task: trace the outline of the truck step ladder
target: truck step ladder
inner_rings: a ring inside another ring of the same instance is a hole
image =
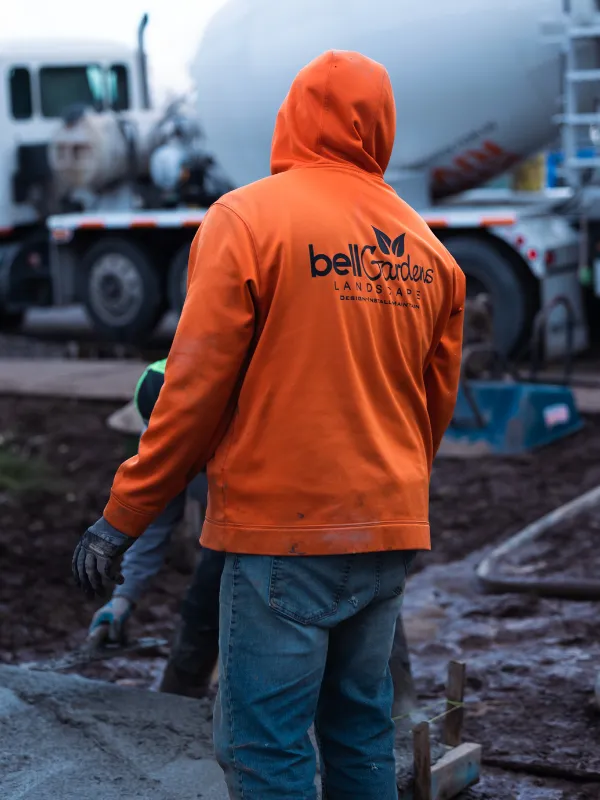
[[[562,148],[564,155],[564,174],[570,186],[579,188],[584,184],[586,171],[600,168],[600,0],[566,0],[565,5],[566,22],[565,35],[565,76],[561,125]]]

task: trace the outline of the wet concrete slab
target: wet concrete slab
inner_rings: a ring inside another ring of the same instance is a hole
[[[35,672],[15,667],[0,666],[0,796],[4,800],[132,800],[195,800],[224,800],[228,797],[221,770],[212,757],[210,705],[199,701],[116,686],[75,676]]]

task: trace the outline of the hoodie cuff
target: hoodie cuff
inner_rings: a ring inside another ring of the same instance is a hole
[[[104,518],[113,530],[122,531],[127,536],[131,538],[138,538],[153,521],[157,515],[156,513],[150,514],[136,510],[123,503],[111,492],[109,500],[104,510]]]

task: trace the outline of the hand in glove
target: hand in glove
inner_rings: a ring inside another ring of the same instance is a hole
[[[112,643],[122,643],[126,641],[126,623],[133,610],[134,605],[128,598],[121,596],[116,596],[94,613],[87,637],[97,644],[105,642]]]
[[[107,588],[107,580],[121,585],[124,581],[123,577],[118,570],[118,560],[136,540],[121,533],[114,528],[105,520],[101,518],[82,536],[75,550],[72,563],[73,576],[78,587],[82,589],[87,596],[92,598],[96,595],[104,598]]]

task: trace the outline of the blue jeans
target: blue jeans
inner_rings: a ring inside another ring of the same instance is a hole
[[[408,570],[415,555],[412,551],[312,557],[275,557],[227,554],[220,594],[219,689],[215,710],[214,733],[216,756],[224,771],[231,798],[263,800],[314,800],[316,761],[308,733],[313,722],[319,745],[324,796],[330,800],[397,800],[393,746],[395,729],[391,717],[393,686],[388,664]]]

